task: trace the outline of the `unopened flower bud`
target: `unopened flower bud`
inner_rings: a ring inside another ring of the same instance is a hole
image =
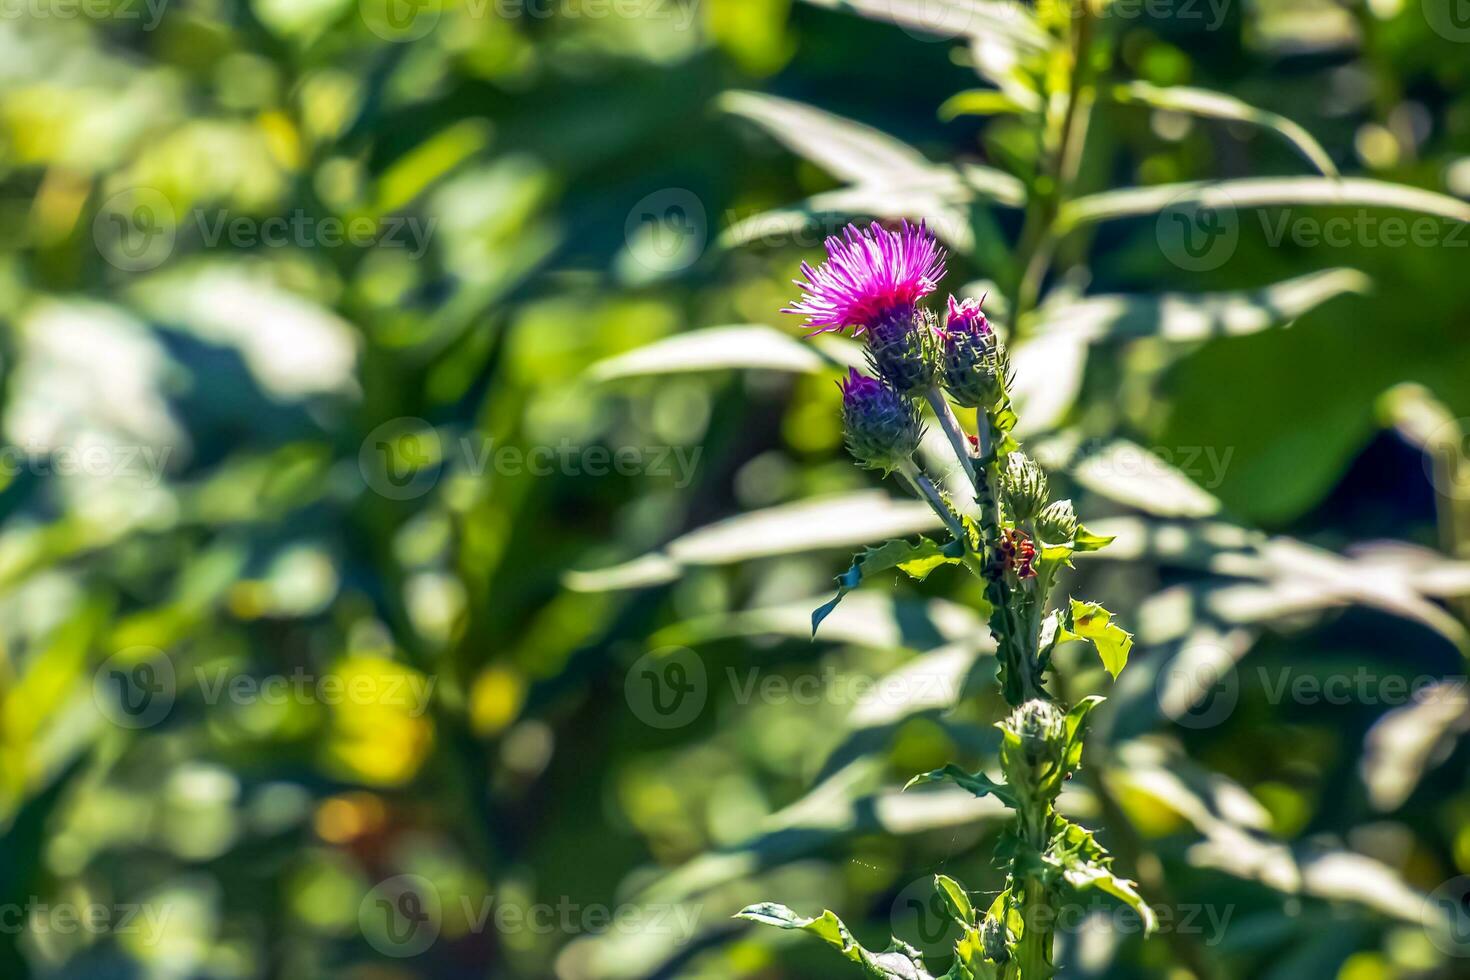
[[[884,382],[851,370],[847,379],[840,383],[843,399],[843,419],[846,445],[850,453],[864,467],[891,472],[910,458],[917,448],[922,434],[922,427],[917,409],[911,400],[900,394]]]
[[[1007,501],[1015,518],[1022,521],[1029,520],[1036,516],[1046,502],[1048,493],[1048,482],[1044,473],[1036,462],[1019,451],[1009,454],[1006,467],[1002,475],[1002,485]]]
[[[1075,536],[1078,523],[1071,500],[1065,499],[1051,503],[1042,510],[1037,519],[1037,529],[1042,541],[1058,543],[1071,541]]]
[[[1061,711],[1051,702],[1039,699],[1033,699],[1025,703],[1012,714],[1011,727],[1020,738],[1027,760],[1034,766],[1042,762],[1059,759],[1065,730],[1065,718]]]
[[[1002,918],[992,915],[985,918],[980,928],[983,952],[986,958],[998,964],[1006,963],[1010,957],[1008,946],[1008,930]]]
[[[974,300],[957,301],[950,296],[947,323],[939,334],[939,356],[940,378],[945,389],[957,404],[971,408],[995,405],[1004,393],[1008,380],[1008,362],[1003,348],[980,308],[980,303]]]
[[[874,372],[901,394],[915,395],[931,387],[935,378],[937,354],[934,332],[928,321],[929,315],[916,306],[892,311],[876,322],[867,332],[867,355]]]

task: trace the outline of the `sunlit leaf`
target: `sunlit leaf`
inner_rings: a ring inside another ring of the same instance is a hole
[[[867,17],[898,24],[914,31],[946,38],[960,36],[999,36],[1011,42],[1038,49],[1049,47],[1049,38],[1036,22],[1034,14],[1025,6],[989,0],[806,0],[810,4],[836,10],[852,11]]]
[[[1106,670],[1115,680],[1126,665],[1133,642],[1133,635],[1112,622],[1112,614],[1098,603],[1080,601],[1074,598],[1070,600],[1070,608],[1063,613],[1058,638],[1059,642],[1074,639],[1085,639],[1091,642],[1097,651]]]
[[[1313,273],[1254,290],[1194,294],[1164,293],[1141,295],[1100,295],[1043,305],[1033,316],[1034,330],[1084,337],[1092,343],[1150,337],[1179,342],[1197,342],[1223,336],[1242,336],[1287,324],[1336,296],[1365,293],[1370,285],[1367,277],[1354,269],[1334,269]]]
[[[1293,205],[1368,206],[1415,212],[1470,223],[1470,204],[1441,194],[1408,186],[1362,178],[1331,179],[1320,177],[1277,178],[1263,177],[1172,184],[1107,191],[1073,200],[1062,207],[1058,217],[1059,230],[1068,231],[1080,225],[1125,217],[1153,214],[1172,206],[1195,205],[1216,210]]]
[[[849,569],[837,577],[838,589],[836,596],[816,609],[812,614],[812,635],[815,636],[821,623],[838,605],[847,594],[858,587],[866,576],[896,568],[917,580],[923,581],[932,570],[942,565],[960,563],[964,544],[958,543],[942,547],[929,538],[921,536],[916,543],[896,538],[876,547],[870,547],[855,556]]]
[[[1281,115],[1254,107],[1234,97],[1213,91],[1182,86],[1159,87],[1142,81],[1136,81],[1114,87],[1111,92],[1116,100],[1126,103],[1138,103],[1155,108],[1213,118],[1244,122],[1271,130],[1289,142],[1324,175],[1336,178],[1338,172],[1330,157],[1317,141],[1300,125]]]
[[[567,574],[567,585],[584,592],[655,585],[675,579],[683,566],[718,565],[788,554],[861,545],[874,540],[934,530],[941,523],[927,505],[916,501],[900,501],[880,491],[867,491],[786,504],[729,518],[679,537],[661,551],[612,568]]]
[[[729,369],[757,369],[804,373],[816,372],[832,365],[816,349],[777,329],[762,325],[734,325],[708,328],[679,334],[594,364],[588,374],[599,381],[638,376]]]
[[[849,960],[862,966],[866,975],[881,980],[934,980],[924,967],[917,951],[895,939],[889,949],[881,953],[869,951],[856,942],[847,928],[832,912],[824,910],[820,917],[803,918],[787,907],[772,903],[760,903],[741,910],[735,917],[782,929],[809,932],[839,951]]]

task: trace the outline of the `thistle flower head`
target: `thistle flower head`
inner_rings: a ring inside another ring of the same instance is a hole
[[[803,289],[802,299],[782,312],[805,316],[813,334],[852,327],[860,333],[896,311],[908,311],[934,290],[945,273],[945,251],[922,223],[916,227],[904,220],[899,231],[889,231],[875,221],[868,232],[850,224],[842,236],[829,237],[826,242],[827,261],[817,268],[803,262],[803,279],[794,282]]]
[[[902,394],[915,395],[931,387],[936,374],[938,354],[932,313],[919,308],[907,308],[893,311],[877,320],[868,330],[867,358],[875,373]]]
[[[948,315],[943,333],[947,335],[951,333],[967,335],[973,337],[991,337],[993,332],[987,318],[981,308],[983,300],[968,299],[958,300],[951,294],[948,300]]]
[[[1028,760],[1035,763],[1056,759],[1060,754],[1061,743],[1065,733],[1065,719],[1063,713],[1051,702],[1039,699],[1033,699],[1026,702],[1014,711],[1007,724],[1019,738]]]
[[[956,402],[964,407],[991,406],[1000,400],[1008,383],[1009,366],[1006,353],[981,309],[981,301],[971,299],[959,300],[950,295],[947,322],[938,333],[939,361],[939,377],[945,389]]]
[[[843,400],[843,418],[846,444],[853,457],[864,467],[891,472],[909,459],[917,448],[922,434],[920,418],[914,403],[881,380],[850,370],[848,377],[839,383]]]
[[[1048,483],[1045,474],[1037,463],[1020,451],[1009,453],[1005,468],[1001,475],[1001,483],[1007,502],[1016,518],[1023,521],[1033,519],[1047,503]]]
[[[1037,529],[1043,541],[1054,543],[1071,542],[1077,531],[1078,523],[1073,504],[1068,498],[1048,504],[1037,517]]]

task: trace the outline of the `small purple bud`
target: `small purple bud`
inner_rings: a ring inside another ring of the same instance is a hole
[[[1009,373],[1006,353],[981,309],[981,302],[972,299],[958,300],[950,296],[946,326],[939,333],[939,376],[944,388],[957,404],[970,408],[995,405],[1004,395]]]
[[[846,445],[853,456],[863,467],[891,472],[907,461],[917,449],[922,433],[920,418],[914,403],[882,380],[861,374],[854,369],[839,385],[843,399],[843,417]]]
[[[954,332],[979,337],[988,337],[992,335],[992,328],[981,308],[983,300],[966,299],[957,301],[952,294],[948,299],[948,316],[944,333]]]

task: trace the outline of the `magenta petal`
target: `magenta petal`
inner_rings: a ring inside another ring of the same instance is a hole
[[[781,312],[805,316],[813,334],[853,327],[859,332],[872,326],[887,313],[898,308],[911,307],[935,290],[945,274],[945,251],[922,223],[916,227],[904,220],[900,231],[889,231],[875,221],[867,232],[849,224],[841,237],[834,236],[826,239],[827,261],[817,268],[803,262],[801,271],[804,278],[794,281],[803,291],[801,300]]]

